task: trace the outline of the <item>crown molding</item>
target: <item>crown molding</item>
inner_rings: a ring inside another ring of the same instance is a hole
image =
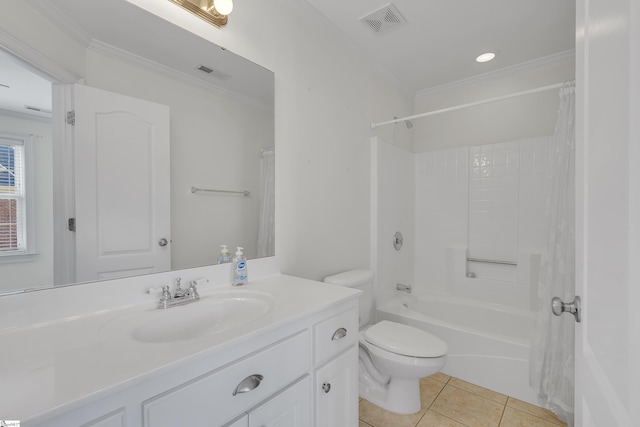
[[[210,83],[198,78],[146,58],[97,40],[93,40],[88,47],[89,50],[110,56],[126,63],[137,65],[152,71],[158,72],[172,79],[177,80],[210,90],[222,95],[234,98],[243,102],[268,111],[273,111],[274,105],[267,105],[255,99],[224,88],[213,83]]]
[[[30,70],[48,80],[53,80],[54,83],[75,83],[81,81],[82,78],[73,72],[62,66],[53,60],[47,55],[25,43],[2,29],[0,29],[0,47],[20,60]]]
[[[521,63],[490,72],[444,84],[427,89],[422,90],[416,93],[415,97],[416,99],[427,96],[433,95],[440,92],[493,79],[503,78],[516,73],[538,69],[544,67],[571,62],[575,60],[575,50],[572,49]]]

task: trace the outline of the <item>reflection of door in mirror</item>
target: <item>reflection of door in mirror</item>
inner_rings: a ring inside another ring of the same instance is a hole
[[[171,268],[170,227],[169,107],[159,104],[81,85],[69,87],[73,92],[75,118],[73,128],[75,171],[75,187],[76,277],[66,282],[82,282],[167,271]]]

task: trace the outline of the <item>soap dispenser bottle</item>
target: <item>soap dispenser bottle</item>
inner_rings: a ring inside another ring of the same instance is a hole
[[[218,264],[229,263],[232,261],[231,256],[228,250],[227,245],[221,245],[221,252],[218,258]]]
[[[246,258],[243,254],[243,247],[237,247],[237,250],[233,259],[231,269],[231,285],[236,286],[242,285],[246,284],[248,279],[247,272]]]

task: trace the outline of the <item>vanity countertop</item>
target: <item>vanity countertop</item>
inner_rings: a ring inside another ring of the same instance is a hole
[[[213,298],[219,291],[248,290],[263,292],[275,296],[275,303],[271,311],[258,320],[231,330],[176,342],[158,343],[145,343],[131,338],[129,320],[136,321],[147,312],[155,310],[149,303],[66,318],[27,327],[9,329],[0,333],[0,384],[0,418],[27,420],[36,418],[48,412],[79,407],[87,402],[136,384],[148,378],[200,357],[210,355],[256,338],[287,323],[323,310],[342,301],[357,297],[358,291],[285,275],[274,275],[235,289],[228,285],[214,287],[201,292],[202,299]],[[199,301],[180,309],[204,303]]]

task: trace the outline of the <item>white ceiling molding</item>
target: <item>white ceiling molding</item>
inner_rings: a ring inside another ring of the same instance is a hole
[[[273,111],[274,105],[266,105],[258,100],[221,87],[212,82],[210,83],[205,80],[190,75],[146,58],[97,40],[93,40],[89,45],[87,49],[113,57],[126,63],[135,64],[142,67],[165,75],[170,78],[188,83],[210,90],[220,94],[234,98],[267,111]]]
[[[75,83],[79,82],[83,79],[73,72],[60,65],[48,56],[30,46],[0,28],[0,46],[19,59],[33,72],[43,77],[56,83]]]
[[[515,65],[468,78],[444,84],[417,92],[415,96],[416,99],[427,96],[433,95],[440,92],[467,85],[478,83],[484,81],[505,77],[516,73],[531,70],[563,63],[567,63],[575,60],[575,50],[570,50],[525,62]]]

